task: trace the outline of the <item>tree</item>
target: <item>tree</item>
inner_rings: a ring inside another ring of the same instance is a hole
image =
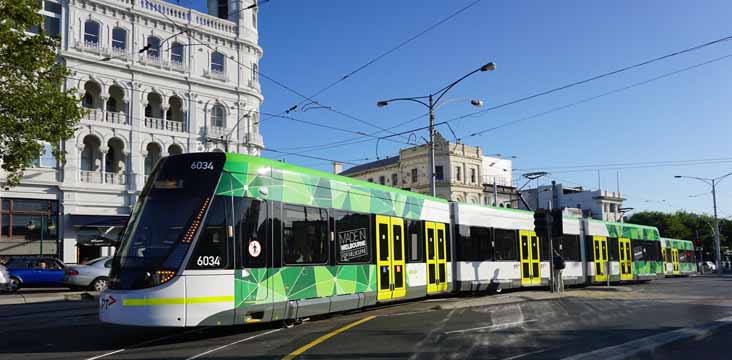
[[[25,31],[36,25],[43,24],[44,17],[38,13],[41,2],[34,0],[0,0],[0,159],[3,168],[7,173],[7,186],[15,186],[20,182],[25,169],[31,165],[32,161],[43,155],[44,142],[51,144],[55,158],[62,164],[66,155],[60,146],[63,141],[73,136],[74,128],[83,114],[75,89],[63,90],[64,79],[69,73],[67,69],[56,61],[56,52],[59,46],[59,39],[48,37],[42,28],[36,36]]]

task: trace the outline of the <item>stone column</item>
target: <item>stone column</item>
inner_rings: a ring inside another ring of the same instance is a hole
[[[101,183],[106,183],[106,156],[108,152],[108,149],[101,149],[101,176]]]

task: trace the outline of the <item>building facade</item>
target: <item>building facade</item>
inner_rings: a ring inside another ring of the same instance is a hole
[[[74,137],[60,145],[66,153],[66,163],[58,164],[50,153],[50,144],[45,154],[28,169],[20,186],[1,189],[0,255],[50,254],[72,263],[108,253],[113,249],[93,245],[117,237],[148,176],[159,159],[167,155],[205,151],[228,151],[259,155],[264,145],[259,130],[259,109],[263,100],[258,79],[258,65],[263,53],[258,43],[256,7],[247,10],[254,0],[210,0],[208,14],[157,0],[43,0],[44,27],[49,35],[61,37],[60,60],[72,71],[66,82],[67,89],[75,89],[88,113],[82,118]],[[0,183],[4,182],[5,174],[0,173]]]
[[[622,198],[621,193],[602,190],[585,190],[581,187],[565,187],[561,184],[552,183],[552,185],[540,186],[538,188],[523,190],[521,193],[526,202],[531,209],[542,208],[546,208],[550,200],[553,208],[566,208],[574,211],[578,214],[582,214],[597,219],[607,221],[621,221],[624,214],[622,210],[622,204],[625,198]],[[528,207],[522,201],[518,207],[525,209]]]
[[[435,159],[436,195],[441,198],[452,201],[508,207],[514,207],[518,199],[515,189],[512,185],[511,171],[512,161],[483,155],[481,148],[460,143],[451,143],[438,133],[435,137]],[[425,194],[431,194],[429,174],[429,145],[421,145],[413,147],[401,149],[398,156],[355,166],[339,173],[342,175]]]

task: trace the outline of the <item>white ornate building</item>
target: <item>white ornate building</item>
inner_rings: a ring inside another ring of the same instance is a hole
[[[258,79],[258,64],[262,56],[258,41],[256,7],[248,8],[255,0],[209,0],[207,14],[158,0],[44,0],[45,27],[48,33],[61,37],[60,59],[72,72],[66,83],[68,89],[76,89],[89,114],[82,119],[74,136],[62,145],[67,154],[67,162],[60,167],[49,153],[28,169],[20,186],[1,190],[2,212],[0,219],[0,255],[51,253],[69,263],[106,253],[111,249],[76,245],[103,238],[114,238],[136,200],[152,168],[161,157],[171,154],[204,151],[230,151],[259,155],[263,146],[258,124],[260,104],[263,100]],[[0,183],[4,182],[4,174],[0,173]]]

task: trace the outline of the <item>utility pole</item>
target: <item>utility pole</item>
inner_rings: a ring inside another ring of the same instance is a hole
[[[732,172],[726,174],[719,177],[713,178],[705,178],[689,176],[683,176],[677,175],[673,177],[678,178],[686,178],[695,179],[706,183],[711,186],[712,190],[713,202],[714,217],[715,243],[716,271],[721,271],[721,248],[720,239],[719,222],[717,210],[716,193],[716,185],[721,181],[732,174]]]
[[[429,168],[430,190],[432,196],[436,196],[435,156],[434,151],[435,118],[434,111],[438,108],[452,100],[441,101],[444,95],[457,84],[468,77],[478,72],[492,71],[496,69],[496,65],[490,62],[456,80],[439,90],[426,96],[422,96],[403,98],[395,98],[387,100],[377,101],[377,107],[386,107],[390,102],[401,101],[409,101],[418,103],[428,108],[429,112]],[[470,100],[471,105],[479,107],[483,105],[482,100]],[[394,135],[378,138],[385,139]],[[423,101],[427,98],[427,102]]]
[[[435,119],[434,112],[434,107],[433,96],[429,95],[429,129],[430,155],[429,153],[430,183],[431,195],[436,197],[436,185],[435,162],[434,126]]]

